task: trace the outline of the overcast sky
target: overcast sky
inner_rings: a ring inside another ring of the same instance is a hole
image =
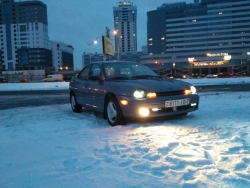
[[[114,29],[113,14],[113,8],[120,0],[62,0],[40,0],[47,5],[48,17],[49,33],[49,37],[51,41],[57,41],[73,45],[74,49],[74,58],[75,64],[78,69],[81,68],[81,56],[83,52],[87,52],[96,53],[94,52],[102,53],[102,49],[101,38],[98,39],[99,44],[89,46],[84,42],[91,43],[98,37],[105,35],[105,28],[109,27],[111,31]],[[164,3],[181,2],[193,3],[193,0],[133,0],[134,5],[137,6],[137,32],[138,51],[141,51],[141,46],[146,44],[147,28],[146,24],[147,20],[147,12],[153,10],[160,6]]]

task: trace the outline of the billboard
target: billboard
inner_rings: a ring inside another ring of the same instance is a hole
[[[113,40],[112,40],[109,38],[105,36],[102,37],[103,43],[103,53],[111,56],[114,56],[114,49]]]

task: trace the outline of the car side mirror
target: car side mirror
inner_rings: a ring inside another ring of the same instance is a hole
[[[105,79],[104,75],[100,75],[99,82],[101,85],[105,80]]]

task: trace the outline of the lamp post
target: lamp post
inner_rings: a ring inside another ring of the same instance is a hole
[[[89,54],[90,62],[91,64],[91,59],[90,46],[93,44],[97,44],[97,43],[96,39],[94,42],[90,43],[85,42],[85,45],[86,43],[89,47]]]
[[[176,63],[174,61],[172,64],[172,69],[173,67],[172,72],[172,77],[174,77],[174,70]]]
[[[116,39],[117,45],[116,43],[117,47],[117,60],[119,60],[119,43],[118,30],[114,30],[114,32],[113,33]]]

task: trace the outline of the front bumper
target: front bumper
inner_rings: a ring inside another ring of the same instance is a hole
[[[128,101],[128,105],[123,105],[120,103],[121,108],[123,113],[123,116],[129,118],[137,118],[144,117],[139,113],[140,109],[145,108],[149,110],[149,114],[145,117],[156,117],[169,116],[174,115],[183,114],[197,110],[199,105],[199,95],[197,94],[192,94],[190,95],[181,95],[169,96],[159,97],[152,99],[148,99],[138,100],[132,97],[130,98],[122,96],[118,97],[117,96],[118,101],[122,100],[126,100]],[[190,104],[188,105],[175,107],[165,108],[165,101],[182,99],[186,99],[184,98],[189,98],[190,100]]]

